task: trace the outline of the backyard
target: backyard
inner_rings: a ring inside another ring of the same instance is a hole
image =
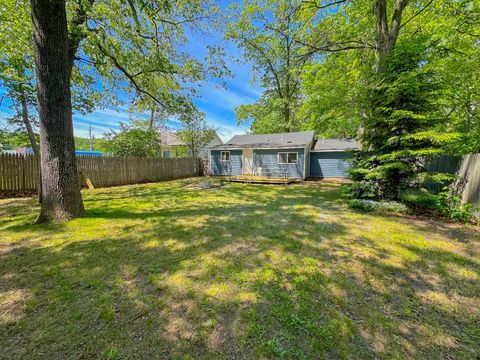
[[[474,358],[480,354],[480,234],[477,228],[434,219],[365,214],[348,209],[339,185],[318,183],[291,185],[259,185],[233,184],[207,189],[194,187],[200,179],[186,179],[158,183],[83,191],[87,216],[67,223],[32,225],[39,208],[35,198],[0,200],[0,358],[80,358],[243,359],[276,358],[299,359],[344,358]]]

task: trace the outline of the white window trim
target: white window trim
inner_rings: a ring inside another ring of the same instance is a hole
[[[277,155],[277,163],[282,165],[297,164],[298,164],[298,152],[278,152]],[[296,162],[288,162],[288,155],[291,154],[296,154]],[[281,154],[287,154],[287,162],[281,162],[280,155]]]
[[[220,160],[223,162],[229,162],[230,160],[230,155],[231,157],[230,151],[221,151],[221,155]],[[224,160],[223,157],[223,153],[228,153],[228,160]]]

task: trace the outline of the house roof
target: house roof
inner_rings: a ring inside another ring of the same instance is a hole
[[[236,135],[222,145],[211,147],[210,149],[254,148],[281,148],[304,147],[311,143],[313,141],[314,131],[307,131],[305,132],[277,133],[273,134],[258,134],[254,135],[250,134],[244,135]]]
[[[312,149],[314,151],[341,151],[356,150],[360,150],[362,145],[354,139],[349,139],[343,138],[345,139],[318,139]]]
[[[176,134],[167,132],[163,132],[159,134],[161,145],[166,146],[171,146],[184,145],[184,142],[179,139]]]
[[[161,145],[164,146],[174,146],[185,145],[185,144],[175,133],[165,132],[161,132],[159,136]],[[210,141],[208,145],[213,144],[211,145],[215,145],[219,143],[221,144],[222,142],[220,138],[216,132],[215,133],[215,137]]]

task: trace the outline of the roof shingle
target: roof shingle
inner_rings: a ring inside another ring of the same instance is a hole
[[[306,131],[304,132],[279,133],[273,134],[258,134],[236,135],[224,144],[219,146],[216,146],[212,148],[218,149],[237,148],[274,148],[305,147],[313,141],[314,131]]]
[[[348,139],[318,139],[317,140],[312,150],[317,151],[341,151],[356,150],[360,150],[362,145],[354,139]]]

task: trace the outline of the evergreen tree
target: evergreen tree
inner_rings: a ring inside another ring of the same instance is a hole
[[[444,174],[427,174],[425,165],[429,160],[442,154],[445,145],[457,139],[459,134],[437,132],[438,124],[443,121],[437,100],[442,87],[435,72],[428,65],[428,48],[420,37],[398,45],[383,65],[384,71],[375,73],[369,86],[367,104],[368,114],[364,121],[363,143],[365,152],[361,154],[357,160],[355,169],[351,173],[354,182],[352,186],[352,196],[363,198],[383,198],[398,199],[404,190],[421,187],[427,181],[443,181],[449,177]]]

